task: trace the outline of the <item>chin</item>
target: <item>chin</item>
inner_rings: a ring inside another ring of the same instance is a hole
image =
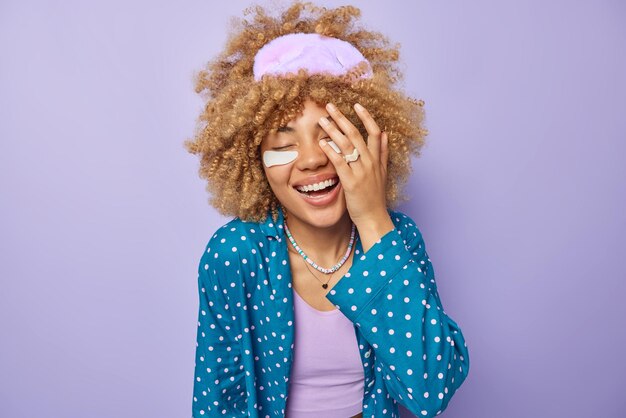
[[[323,208],[307,208],[306,212],[302,216],[298,216],[302,221],[319,228],[330,228],[342,222],[347,215],[347,210],[345,204],[341,205],[335,205]]]
[[[297,218],[302,222],[320,228],[327,228],[335,226],[347,216],[347,209],[345,201],[345,197],[341,189],[340,194],[335,202],[327,206],[317,207],[309,204],[298,195],[294,200],[292,194],[288,205],[282,204],[287,210],[289,216]]]
[[[342,220],[344,216],[344,212],[337,210],[332,212],[334,213],[315,214],[312,218],[310,223],[315,226],[319,228],[329,228],[334,226],[338,224]]]

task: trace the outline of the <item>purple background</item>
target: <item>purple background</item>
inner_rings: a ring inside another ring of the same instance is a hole
[[[0,417],[188,417],[191,411],[197,307],[197,262],[213,230],[227,221],[208,206],[203,182],[197,177],[197,158],[183,150],[182,141],[191,135],[202,103],[193,91],[192,75],[224,45],[229,16],[240,16],[249,1],[209,2],[143,1],[4,1],[0,6],[0,279]],[[399,208],[416,220],[425,237],[446,312],[460,324],[470,348],[470,375],[443,415],[448,418],[624,417],[625,333],[625,184],[626,8],[619,0],[498,2],[476,1],[352,2],[363,9],[363,21],[401,44],[408,93],[425,100],[430,136],[406,190],[412,201]],[[322,1],[333,7],[346,2]]]

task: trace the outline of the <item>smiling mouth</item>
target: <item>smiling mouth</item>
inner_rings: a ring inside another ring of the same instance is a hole
[[[338,186],[340,182],[337,180],[335,183],[330,186],[326,187],[322,189],[309,191],[302,191],[295,188],[294,189],[300,193],[309,197],[316,197],[323,196],[329,193],[333,190]]]

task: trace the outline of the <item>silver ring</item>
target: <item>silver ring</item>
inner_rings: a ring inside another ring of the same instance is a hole
[[[354,147],[354,151],[350,154],[344,156],[344,160],[348,163],[356,161],[359,157],[360,155],[357,149],[355,148]]]

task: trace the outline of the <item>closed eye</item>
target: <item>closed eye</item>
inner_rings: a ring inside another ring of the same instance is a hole
[[[291,145],[287,145],[279,147],[275,147],[271,149],[273,150],[279,151],[293,146],[294,146],[292,143]]]

